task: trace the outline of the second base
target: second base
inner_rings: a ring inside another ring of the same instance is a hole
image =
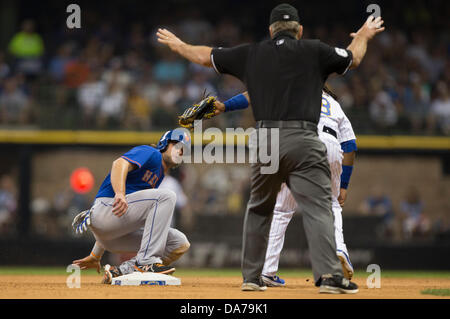
[[[120,276],[112,279],[111,285],[130,286],[155,285],[163,286],[166,285],[181,285],[181,280],[178,278],[169,275],[152,273],[146,272],[143,273],[139,272],[135,272],[130,274]]]

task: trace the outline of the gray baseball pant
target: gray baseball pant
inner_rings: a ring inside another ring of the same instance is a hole
[[[244,282],[259,282],[265,259],[272,217],[277,195],[283,182],[286,182],[302,213],[304,228],[306,235],[315,283],[319,285],[321,276],[327,274],[334,274],[343,275],[342,269],[336,253],[336,246],[334,234],[334,219],[332,211],[331,182],[330,169],[327,159],[326,146],[319,140],[316,129],[312,130],[297,128],[279,128],[279,171],[274,174],[261,174],[260,167],[267,166],[258,162],[251,165],[251,191],[244,222],[242,258],[242,272]],[[259,138],[268,139],[262,133]]]
[[[95,200],[91,213],[91,224],[90,228],[99,245],[110,252],[119,253],[127,252],[138,253],[135,257],[122,263],[119,267],[123,275],[136,271],[135,266],[136,262],[140,265],[145,265],[157,263],[169,264],[177,259],[189,249],[190,243],[182,232],[170,227],[176,201],[176,195],[173,191],[166,189],[148,189],[135,192],[126,196],[128,204],[128,211],[121,217],[115,216],[112,212],[113,198],[102,197]]]

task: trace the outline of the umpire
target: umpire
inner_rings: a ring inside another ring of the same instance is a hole
[[[205,66],[212,67],[219,73],[233,75],[246,84],[257,128],[279,128],[279,171],[274,174],[261,174],[261,163],[252,164],[251,191],[244,222],[242,261],[243,284],[242,291],[257,291],[266,289],[260,278],[264,263],[273,210],[278,192],[282,183],[287,183],[303,215],[304,226],[308,244],[315,283],[322,293],[358,293],[358,286],[344,278],[336,252],[333,215],[331,207],[331,191],[330,170],[326,154],[326,146],[318,139],[317,128],[321,110],[321,94],[327,77],[332,73],[344,74],[348,69],[358,66],[365,54],[368,41],[383,30],[381,18],[370,17],[359,31],[351,34],[353,41],[347,49],[330,47],[319,40],[301,40],[303,31],[297,10],[289,4],[280,4],[273,9],[270,16],[270,39],[258,43],[241,45],[231,48],[213,48],[205,46],[195,46],[187,44],[165,29],[158,29],[158,41],[167,45],[174,51],[191,61]]]

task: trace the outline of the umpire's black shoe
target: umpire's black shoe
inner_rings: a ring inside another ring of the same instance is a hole
[[[344,294],[353,294],[358,292],[358,286],[354,283],[350,281],[342,276],[338,275],[323,275],[320,285],[319,293]]]
[[[174,267],[166,266],[160,263],[156,263],[147,265],[138,265],[136,262],[135,268],[137,271],[142,272],[151,272],[156,273],[169,275],[176,271]]]

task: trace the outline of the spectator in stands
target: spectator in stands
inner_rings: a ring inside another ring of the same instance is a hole
[[[141,92],[140,88],[137,84],[130,87],[128,102],[128,106],[125,113],[124,127],[131,130],[151,130],[151,106],[149,100],[145,98]]]
[[[64,80],[65,72],[67,64],[71,61],[71,55],[73,48],[73,43],[65,43],[59,47],[56,55],[50,60],[49,65],[49,72],[51,76],[55,81],[60,82]]]
[[[167,51],[163,51],[165,53],[155,65],[153,69],[153,76],[155,80],[164,83],[172,83],[181,84],[186,76],[186,67],[183,61],[176,56],[172,53]]]
[[[64,83],[67,88],[72,89],[76,89],[88,80],[91,72],[90,68],[87,62],[87,57],[86,52],[82,52],[77,58],[71,60],[65,64],[64,77]]]
[[[437,96],[433,101],[431,105],[430,112],[428,118],[428,133],[432,134],[438,129],[442,134],[446,135],[450,135],[450,95],[448,91],[448,86],[446,82],[442,81],[439,81],[436,86]]]
[[[17,71],[24,73],[27,76],[33,78],[38,75],[42,68],[42,57],[44,53],[44,44],[40,35],[35,32],[35,24],[33,20],[25,20],[22,24],[22,29],[14,35],[9,44],[8,50],[16,60]]]
[[[17,206],[16,190],[13,179],[10,175],[3,175],[0,179],[0,235],[11,233],[14,231],[14,223]]]
[[[0,88],[4,79],[9,75],[11,70],[5,59],[5,55],[1,50],[0,53]]]
[[[192,74],[191,78],[186,85],[186,99],[193,101],[198,101],[202,98],[205,93],[211,95],[216,96],[217,94],[216,90],[210,82],[208,82],[208,73],[203,70],[197,70]]]
[[[125,109],[127,98],[126,93],[121,85],[117,82],[113,81],[109,86],[106,94],[101,102],[98,117],[98,127],[103,129],[112,128],[118,128],[123,117]]]
[[[406,88],[404,94],[404,102],[405,112],[409,120],[411,127],[412,133],[417,134],[422,130],[425,117],[426,113],[427,115],[428,98],[424,90],[422,82],[419,75],[415,74],[413,77],[412,84],[411,86]]]
[[[85,128],[91,128],[95,127],[95,121],[98,110],[106,94],[107,85],[106,87],[106,83],[100,80],[100,76],[98,72],[93,72],[89,74],[88,81],[84,83],[78,88],[77,95],[78,101],[81,107],[82,115],[83,119],[82,124]]]
[[[431,228],[431,224],[429,219],[423,215],[424,204],[420,197],[420,193],[416,187],[411,187],[408,191],[404,200],[400,204],[400,208],[401,216],[403,221],[402,224],[403,234],[405,239],[409,239],[413,237],[418,237],[422,236],[427,235]]]
[[[123,92],[127,90],[132,80],[132,79],[128,71],[124,67],[123,61],[121,57],[116,57],[112,59],[110,64],[110,68],[105,71],[102,76],[102,81],[104,81],[108,87],[114,83],[118,90]]]
[[[371,120],[374,122],[378,130],[380,130],[385,133],[389,132],[389,130],[393,128],[397,122],[398,118],[398,115],[396,107],[392,100],[391,96],[383,90],[381,90],[376,93],[375,99],[371,102],[369,111],[370,111]]]
[[[20,79],[18,75],[5,80],[3,91],[0,94],[0,124],[19,124],[24,125],[29,123],[30,107],[30,99],[19,86]]]
[[[361,212],[364,214],[374,216],[378,216],[382,217],[382,225],[378,231],[381,236],[392,236],[394,229],[394,220],[395,216],[391,199],[384,193],[383,189],[379,186],[375,186],[372,191],[371,195],[368,196],[361,206]]]

